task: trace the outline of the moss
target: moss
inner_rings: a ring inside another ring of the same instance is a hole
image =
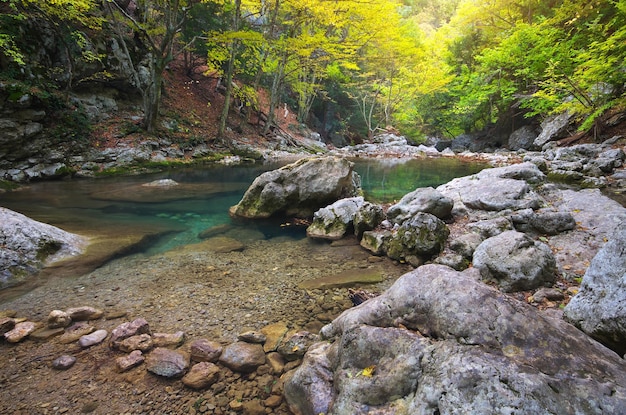
[[[3,190],[8,191],[17,189],[21,186],[19,184],[11,181],[4,180],[0,180],[0,190]]]

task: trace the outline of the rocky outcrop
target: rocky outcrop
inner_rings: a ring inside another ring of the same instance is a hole
[[[347,311],[321,330],[321,336],[328,341],[311,346],[301,366],[285,382],[285,396],[293,412],[298,415],[337,414],[393,414],[399,412],[453,414],[462,410],[467,413],[489,413],[495,409],[509,408],[512,413],[602,413],[609,407],[614,414],[626,411],[626,364],[623,359],[563,321],[546,316],[531,306],[508,297],[470,276],[439,265],[426,265],[404,275],[385,293]]]
[[[315,211],[342,198],[358,196],[360,192],[360,178],[357,173],[353,171],[353,163],[345,159],[333,157],[319,157],[321,158],[303,159],[276,170],[264,173],[257,177],[248,189],[239,203],[230,209],[230,214],[235,217],[250,218],[267,218],[277,214],[307,218],[312,217]]]
[[[33,220],[23,215],[5,208],[0,207],[0,244],[3,248],[0,252],[0,288],[4,288],[18,284],[31,275],[37,272],[45,265],[52,262],[75,256],[81,253],[86,245],[86,239],[78,235],[67,232],[53,226]]]
[[[607,345],[621,355],[626,354],[626,310],[624,306],[626,302],[626,222],[622,222],[617,228],[614,234],[593,259],[583,278],[579,293],[573,297],[566,307],[564,315],[566,319],[586,333]]]

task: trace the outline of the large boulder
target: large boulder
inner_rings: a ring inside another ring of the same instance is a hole
[[[387,218],[394,223],[401,223],[410,218],[419,212],[429,213],[441,219],[447,218],[451,213],[454,204],[452,199],[443,195],[432,187],[419,188],[402,197],[398,203],[391,206],[387,212]]]
[[[342,198],[358,196],[361,190],[360,185],[360,176],[353,169],[354,163],[342,158],[334,157],[318,157],[320,158],[303,159],[276,170],[264,173],[257,177],[247,190],[239,203],[230,208],[230,214],[235,217],[252,218],[267,218],[277,214],[307,218],[312,217],[314,212]]]
[[[0,255],[0,288],[4,288],[21,283],[29,276],[35,273],[47,264],[77,255],[83,252],[87,242],[85,238],[65,231],[58,228],[29,218],[19,213],[0,207]]]
[[[402,276],[384,293],[346,311],[320,331],[325,342],[311,346],[302,365],[288,376],[285,385],[285,397],[292,411],[297,415],[338,414],[413,414],[508,413],[515,414],[538,413],[626,413],[626,362],[617,355],[561,319],[550,317],[531,306],[511,298],[468,275],[440,265],[426,265]]]
[[[529,162],[500,168],[486,169],[473,175],[455,179],[437,188],[440,193],[454,201],[453,216],[464,216],[476,210],[498,212],[506,209],[515,210],[528,209],[526,208],[537,209],[542,205],[542,198],[531,188],[531,184],[543,183],[545,176],[535,164]]]
[[[622,355],[626,352],[626,290],[626,222],[621,222],[612,238],[604,245],[593,259],[583,278],[579,293],[573,297],[566,307],[564,315],[567,320],[571,322],[582,330]]]
[[[506,231],[500,234],[485,240],[477,247],[473,255],[473,264],[480,272],[483,279],[496,282],[502,290],[507,292],[533,289],[546,285],[551,285],[556,279],[556,261],[549,246],[539,241],[535,241],[525,234],[515,231]]]

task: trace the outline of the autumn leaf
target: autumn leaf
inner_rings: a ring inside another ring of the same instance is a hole
[[[374,364],[363,369],[360,374],[365,377],[372,377],[376,368],[376,367]]]

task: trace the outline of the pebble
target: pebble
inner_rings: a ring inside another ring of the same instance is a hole
[[[16,323],[13,329],[9,331],[4,334],[5,339],[10,343],[17,343],[21,341],[35,331],[37,325],[33,322],[27,321]]]
[[[151,336],[155,347],[171,347],[175,348],[180,346],[184,343],[185,339],[185,332],[179,331],[172,334],[168,333],[155,333]]]
[[[138,350],[144,352],[148,351],[153,348],[154,344],[151,336],[147,334],[142,334],[138,335],[132,336],[118,343],[118,350],[129,353],[133,351]]]
[[[139,350],[133,350],[129,355],[116,358],[116,363],[117,367],[120,372],[124,372],[129,370],[143,363],[145,359],[142,352]]]
[[[169,378],[182,376],[189,366],[189,360],[186,356],[179,352],[164,348],[155,348],[148,356],[146,360],[147,370],[157,375]]]
[[[112,348],[117,348],[119,343],[125,339],[135,335],[144,334],[151,334],[150,329],[148,323],[144,318],[138,318],[132,321],[124,323],[118,326],[112,331],[111,336],[110,343]]]
[[[49,313],[47,321],[48,327],[52,329],[57,328],[63,328],[67,327],[71,324],[72,320],[71,316],[67,313],[63,311],[59,310],[54,310]]]
[[[199,339],[193,341],[190,346],[191,359],[197,362],[207,361],[208,362],[217,362],[219,358],[222,353],[223,349],[222,345],[216,342],[210,341],[206,339]]]
[[[95,320],[100,318],[104,315],[103,311],[92,307],[86,306],[77,307],[68,309],[67,308],[66,312],[70,317],[72,321],[84,321]]]
[[[92,333],[87,335],[81,336],[77,343],[83,348],[86,348],[100,343],[105,340],[108,334],[107,330],[97,330]]]
[[[59,341],[64,344],[72,343],[77,341],[83,336],[91,333],[95,331],[95,327],[92,326],[85,322],[78,322],[65,329],[65,332],[60,336]]]
[[[52,366],[54,369],[61,370],[66,370],[73,366],[77,360],[76,357],[69,355],[62,355],[56,359],[52,362]]]
[[[262,332],[254,331],[248,331],[239,335],[238,338],[241,341],[258,344],[264,344],[267,339],[267,338]]]
[[[192,366],[190,371],[182,378],[182,383],[191,388],[196,389],[203,389],[207,388],[219,380],[220,374],[220,370],[218,366],[209,362],[201,362]]]

